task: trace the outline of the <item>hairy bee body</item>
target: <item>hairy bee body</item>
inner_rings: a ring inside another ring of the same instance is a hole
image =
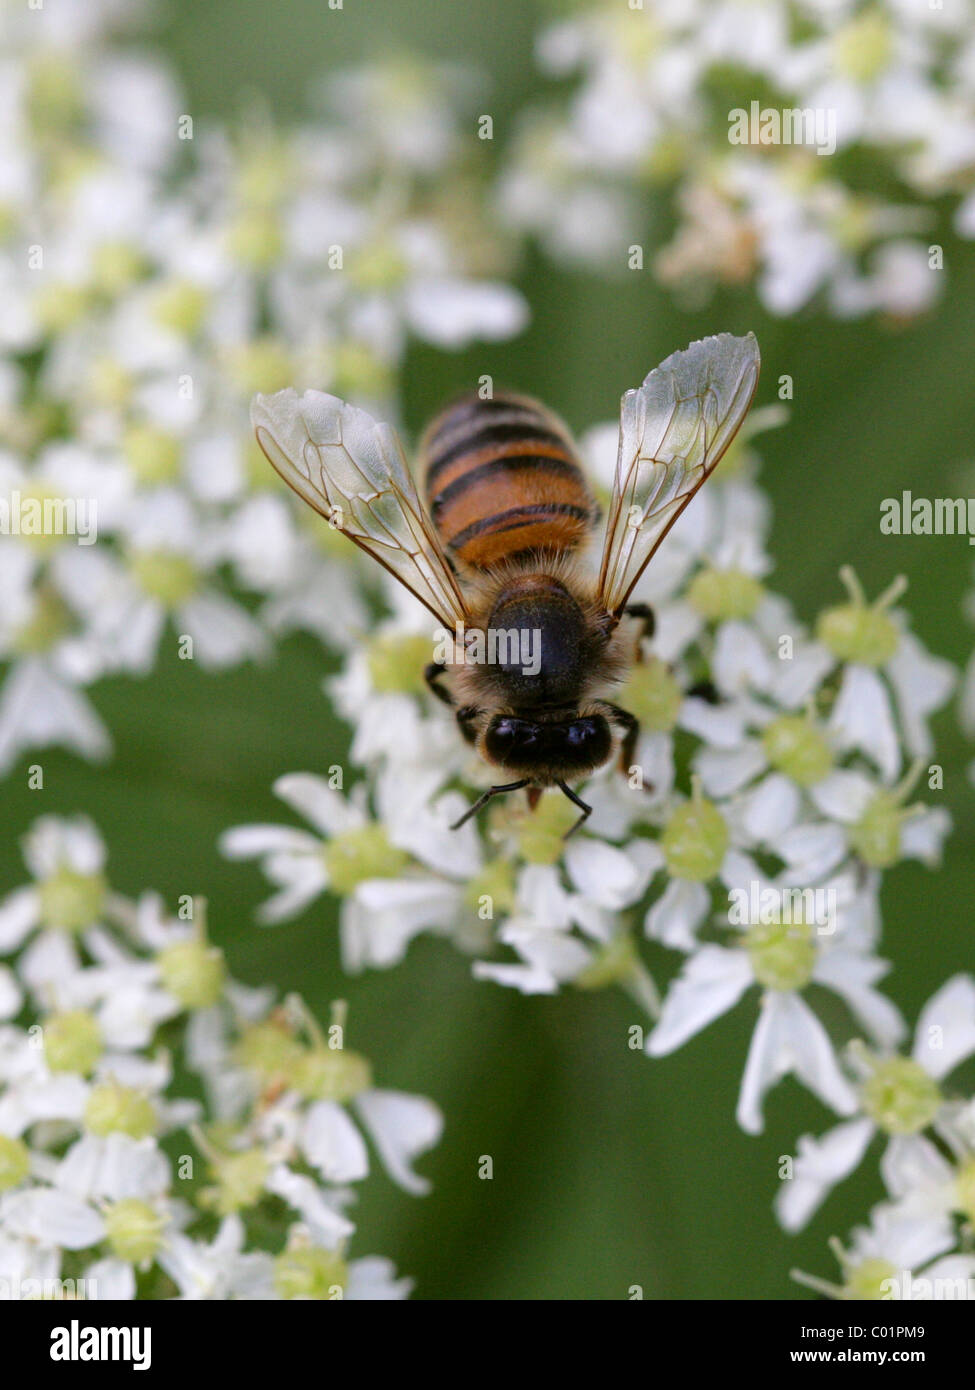
[[[449,678],[465,734],[486,760],[537,786],[551,785],[569,775],[587,773],[607,760],[612,745],[604,711],[594,696],[620,679],[627,661],[615,624],[609,622],[577,557],[600,516],[566,426],[551,412],[531,398],[507,394],[484,400],[470,394],[450,404],[427,428],[419,452],[431,518],[464,587],[472,612],[473,629],[530,636],[539,649],[538,669],[527,673],[517,650],[508,661],[455,666]]]
[[[426,430],[419,454],[429,504],[424,508],[394,429],[325,392],[287,390],[254,399],[251,415],[258,441],[274,468],[303,500],[399,581],[442,625],[425,677],[432,692],[453,710],[462,736],[512,779],[488,788],[457,824],[461,824],[496,794],[525,788],[533,806],[542,788],[555,784],[583,813],[575,829],[591,811],[564,779],[584,776],[610,760],[618,747],[621,768],[630,768],[639,731],[637,718],[605,697],[641,654],[633,632],[623,637],[624,620],[639,619],[649,637],[653,613],[629,597],[661,542],[725,453],[748,411],[761,363],[754,335],[718,334],[671,354],[621,399],[618,457],[598,573],[590,576],[581,552],[599,516],[566,426],[540,403],[521,395],[464,396],[446,408]]]

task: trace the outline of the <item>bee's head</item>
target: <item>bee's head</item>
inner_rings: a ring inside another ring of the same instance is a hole
[[[529,775],[534,771],[564,777],[591,772],[608,760],[612,749],[612,738],[608,721],[601,715],[582,716],[563,722],[538,722],[500,713],[492,719],[484,734],[483,750],[489,761]]]

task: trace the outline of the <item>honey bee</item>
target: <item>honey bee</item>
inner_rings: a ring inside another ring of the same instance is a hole
[[[258,443],[274,468],[299,496],[398,579],[469,650],[472,638],[535,638],[482,644],[480,660],[432,661],[424,674],[433,694],[452,708],[461,733],[486,762],[507,776],[480,796],[453,828],[459,827],[495,795],[525,789],[533,808],[545,787],[558,787],[582,812],[568,834],[576,832],[592,810],[568,785],[585,777],[619,753],[624,772],[631,764],[640,727],[635,717],[607,698],[639,652],[639,637],[624,635],[623,617],[639,619],[648,633],[653,615],[645,605],[627,605],[630,594],[659,545],[731,444],[750,406],[761,367],[757,341],[752,334],[710,336],[670,356],[622,397],[617,465],[598,574],[589,574],[580,554],[600,515],[565,424],[539,402],[518,395],[464,396],[446,408],[427,428],[419,450],[429,507],[422,504],[393,428],[324,392],[287,390],[255,398],[250,412]]]

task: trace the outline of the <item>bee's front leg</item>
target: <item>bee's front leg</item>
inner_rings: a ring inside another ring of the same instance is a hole
[[[439,700],[450,708],[454,708],[455,702],[449,691],[439,683],[446,673],[446,665],[441,662],[431,662],[424,668],[424,679],[429,689]]]
[[[636,641],[635,662],[642,662],[643,658],[642,649],[642,641],[651,639],[654,635],[656,627],[655,613],[650,605],[643,603],[635,603],[626,606],[623,611],[626,616],[639,620],[641,624]]]
[[[608,720],[623,732],[620,753],[619,769],[624,775],[628,775],[632,766],[640,730],[639,721],[632,713],[610,702],[600,702],[600,710]]]

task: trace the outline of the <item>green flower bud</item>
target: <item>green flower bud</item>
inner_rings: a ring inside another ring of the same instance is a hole
[[[97,1021],[93,1015],[83,1010],[72,1010],[53,1015],[43,1023],[43,1037],[45,1061],[51,1072],[69,1072],[87,1075],[92,1071],[102,1054],[103,1046],[101,1031]]]
[[[898,861],[901,853],[901,833],[903,822],[921,810],[919,805],[905,807],[904,803],[923,771],[923,765],[919,760],[895,788],[879,790],[871,797],[857,821],[847,828],[848,843],[865,863],[874,868],[888,868]]]

